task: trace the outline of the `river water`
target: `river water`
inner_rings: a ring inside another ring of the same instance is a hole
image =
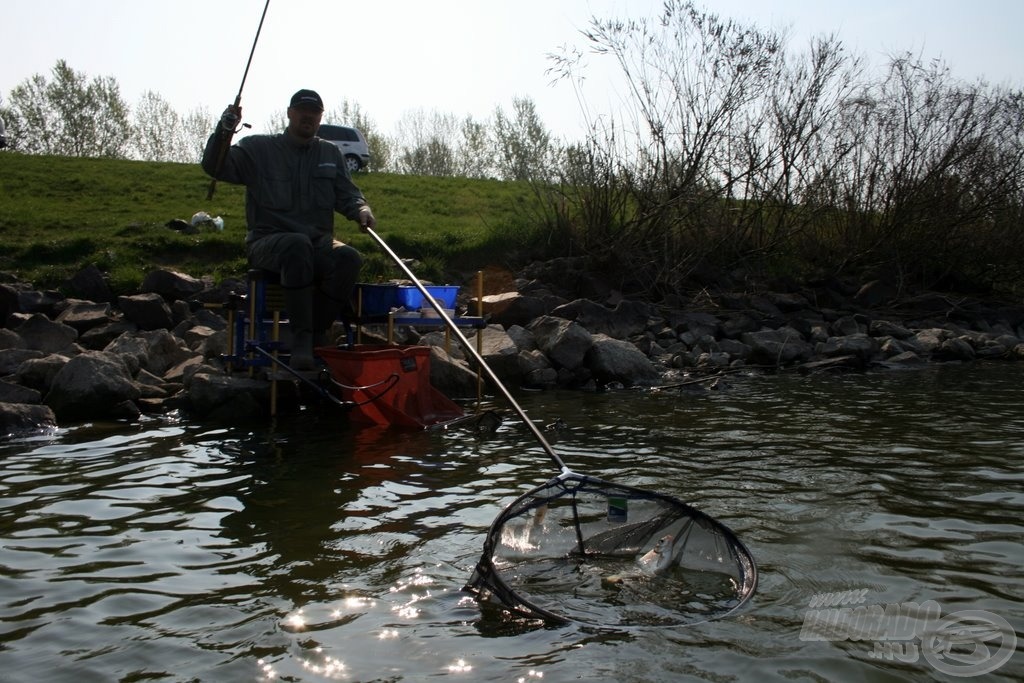
[[[521,492],[558,474],[544,452],[511,412],[496,434],[409,432],[351,427],[335,407],[320,407],[268,424],[223,427],[163,417],[138,424],[90,424],[9,440],[0,447],[0,679],[14,681],[454,681],[951,680],[998,663],[978,680],[1024,679],[1024,364],[993,364],[836,376],[731,376],[719,391],[528,392],[519,399],[537,423],[558,423],[548,434],[557,453],[576,471],[677,496],[730,526],[752,551],[761,572],[758,593],[736,615],[696,626],[618,631],[572,625],[541,629],[503,621],[462,593],[492,519]],[[809,626],[830,603],[912,610],[906,603],[935,606],[963,640],[946,651],[924,632],[875,634],[875,639],[818,638]]]

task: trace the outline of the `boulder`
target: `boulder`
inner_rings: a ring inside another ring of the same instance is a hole
[[[37,350],[21,348],[12,348],[10,349],[0,349],[0,376],[5,376],[12,375],[22,363],[31,359],[44,357],[49,354]]]
[[[571,372],[583,366],[586,354],[593,342],[593,336],[578,323],[561,318],[550,316],[541,316],[527,327],[534,335],[539,349],[543,352],[558,366]]]
[[[0,402],[9,403],[18,403],[37,404],[42,402],[42,394],[36,390],[22,385],[0,380]]]
[[[829,338],[826,342],[817,344],[816,353],[824,358],[843,357],[856,357],[863,361],[870,360],[880,353],[880,345],[877,339],[861,332],[849,335]]]
[[[132,381],[125,363],[115,356],[104,352],[88,351],[71,358],[54,376],[51,387],[44,400],[53,410],[59,419],[88,419],[130,416],[133,402],[140,397],[139,389]]]
[[[518,349],[514,341],[500,325],[490,325],[482,330],[477,330],[475,335],[468,339],[476,350],[476,335],[481,335],[480,352],[485,361],[502,382],[513,383],[519,379]]]
[[[108,303],[113,300],[113,295],[106,278],[95,264],[90,264],[71,277],[66,283],[66,288],[76,296],[91,302]]]
[[[204,284],[201,280],[177,271],[165,269],[158,269],[148,273],[140,286],[140,292],[158,294],[164,301],[173,302],[177,300],[188,300],[204,289]]]
[[[126,319],[134,323],[142,330],[168,329],[173,327],[172,313],[169,306],[159,294],[151,292],[128,296],[119,296],[117,302]]]
[[[57,316],[56,321],[74,328],[80,335],[92,328],[98,327],[112,322],[111,313],[111,307],[109,303],[96,303],[91,301],[71,300]]]
[[[230,421],[262,417],[269,414],[271,382],[240,376],[217,373],[197,372],[188,383],[188,407],[194,415],[211,419]]]
[[[70,359],[66,356],[59,354],[51,354],[45,357],[27,360],[20,365],[14,375],[19,384],[36,390],[45,395],[50,390],[54,378]]]
[[[509,292],[500,294],[484,296],[482,300],[484,313],[488,318],[490,322],[505,326],[518,325],[527,325],[533,320],[545,314],[554,307],[551,300],[535,296],[524,295],[517,292]]]
[[[971,361],[975,359],[975,352],[967,337],[960,337],[954,337],[944,340],[932,353],[933,359],[941,361]]]
[[[587,299],[578,299],[552,309],[550,315],[575,321],[593,334],[603,334],[618,339],[625,339],[644,331],[650,316],[649,305],[625,300],[619,302],[614,310]]]
[[[78,341],[83,347],[94,350],[102,350],[121,335],[127,333],[132,333],[138,330],[138,326],[131,322],[124,320],[115,320],[90,329],[81,334]]]
[[[784,365],[808,359],[812,352],[810,345],[802,339],[798,332],[790,328],[784,327],[777,330],[762,330],[754,332],[748,332],[741,335],[741,342],[750,348],[748,359],[751,363],[762,365],[777,366]]]
[[[449,355],[441,345],[431,346],[430,377],[432,385],[440,392],[451,398],[469,398],[477,396],[477,374],[463,361],[456,357]]]
[[[0,328],[0,350],[7,349],[21,348],[24,346],[24,342],[16,332],[7,328]]]
[[[595,378],[605,383],[618,382],[626,386],[637,385],[650,385],[658,379],[660,374],[648,357],[627,341],[615,339],[603,334],[598,334],[593,337],[592,343],[586,354],[586,364]]]
[[[47,316],[40,313],[34,313],[14,330],[23,341],[24,348],[50,353],[60,352],[68,348],[78,337],[78,332],[73,327],[50,320]]]
[[[748,314],[744,313],[735,313],[729,315],[722,320],[721,325],[721,333],[723,337],[733,339],[740,339],[743,334],[757,331],[760,327],[760,323]]]
[[[0,435],[8,436],[12,434],[35,431],[56,427],[56,418],[53,411],[47,406],[35,404],[15,403],[0,402]]]
[[[536,339],[532,332],[521,326],[517,325],[513,325],[506,328],[506,333],[513,341],[519,351],[532,351],[537,349]]]

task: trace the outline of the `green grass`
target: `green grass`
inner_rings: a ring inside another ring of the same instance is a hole
[[[206,201],[209,180],[198,165],[117,160],[37,156],[3,152],[0,158],[0,270],[40,287],[59,288],[68,277],[92,263],[108,274],[116,293],[133,293],[149,271],[159,267],[173,268],[195,276],[240,277],[246,269],[242,247],[245,233],[244,188],[219,182],[213,200]],[[399,256],[421,260],[423,270],[417,276],[437,280],[491,264],[509,265],[508,257],[529,243],[531,231],[519,209],[529,196],[529,188],[523,184],[460,178],[439,178],[381,174],[359,174],[355,179],[375,211],[378,233]],[[335,237],[358,247],[367,259],[363,280],[373,280],[393,276],[390,261],[370,238],[341,216],[336,216]],[[225,219],[225,231],[184,235],[165,226],[173,218],[188,220],[198,210]]]

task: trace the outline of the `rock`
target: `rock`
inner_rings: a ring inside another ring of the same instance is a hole
[[[552,309],[550,315],[576,321],[592,334],[604,334],[615,339],[624,339],[643,332],[650,316],[650,308],[645,304],[621,300],[614,310],[587,299],[578,299]]]
[[[477,331],[469,340],[476,349],[476,335],[482,335],[480,352],[487,364],[502,382],[513,383],[519,380],[518,348],[515,343],[500,325],[490,325],[485,328]]]
[[[205,286],[201,280],[177,271],[164,269],[159,269],[150,272],[146,275],[140,287],[140,293],[155,293],[161,296],[166,302],[173,302],[177,300],[188,300],[203,290]]]
[[[516,292],[509,292],[502,294],[483,296],[483,311],[492,323],[499,324],[504,326],[519,325],[525,326],[535,319],[546,314],[563,300],[552,297],[543,298],[535,296],[524,295]]]
[[[163,373],[162,378],[164,382],[175,383],[182,383],[186,374],[191,370],[194,370],[203,363],[203,357],[199,355],[193,355],[171,367]]]
[[[431,346],[430,376],[431,382],[436,389],[450,398],[471,398],[477,396],[477,374],[463,361],[447,353],[442,346]]]
[[[67,289],[76,296],[88,301],[102,303],[110,303],[113,299],[113,294],[105,277],[95,264],[90,264],[71,277],[66,283]]]
[[[862,333],[857,333],[840,337],[833,337],[824,342],[817,345],[815,350],[818,355],[828,358],[852,356],[867,362],[877,355],[880,350],[880,343],[874,338]]]
[[[751,347],[739,341],[731,339],[723,339],[718,342],[718,348],[720,352],[728,354],[733,359],[748,360],[751,354]]]
[[[948,331],[940,328],[929,328],[920,330],[907,340],[923,355],[930,355],[942,345],[943,341],[951,335]]]
[[[205,307],[200,308],[193,312],[192,316],[197,326],[203,326],[218,331],[227,330],[227,320],[215,311]]]
[[[654,383],[660,376],[658,371],[648,358],[632,344],[626,341],[615,339],[603,334],[593,335],[592,343],[586,354],[585,361],[593,376],[603,382],[620,382],[624,385],[642,384],[647,385]]]
[[[195,373],[188,384],[188,407],[196,416],[229,421],[262,417],[269,413],[271,384],[267,381],[217,373]]]
[[[23,348],[24,342],[18,334],[12,330],[5,328],[0,328],[0,350],[6,349]]]
[[[137,372],[139,368],[144,368],[158,375],[162,375],[170,368],[196,355],[185,345],[184,341],[176,337],[165,329],[154,330],[123,334],[104,348],[105,352],[119,355],[123,357],[133,375]]]
[[[723,337],[731,339],[740,339],[744,333],[756,332],[760,327],[760,323],[748,314],[742,313],[737,313],[727,316],[721,323],[721,332]]]
[[[0,376],[7,376],[13,374],[21,364],[28,360],[36,358],[41,358],[49,354],[37,350],[21,348],[13,348],[0,350]]]
[[[68,302],[66,307],[58,315],[55,321],[73,327],[80,335],[92,328],[98,327],[112,322],[111,313],[111,307],[109,303],[95,303],[91,301],[72,300]]]
[[[198,350],[207,340],[210,337],[216,333],[215,329],[202,325],[197,325],[190,328],[182,334],[182,338],[188,347],[194,351]]]
[[[117,302],[126,319],[134,323],[142,330],[148,330],[167,329],[173,326],[171,310],[159,294],[153,292],[129,296],[119,296]]]
[[[15,330],[23,342],[25,348],[50,353],[62,351],[72,344],[78,337],[78,332],[72,327],[51,320],[40,312],[32,315]]]
[[[126,365],[119,358],[103,352],[88,351],[70,359],[53,378],[52,385],[44,399],[60,420],[124,417],[132,412],[129,404],[140,397],[139,390],[132,381]]]
[[[975,359],[975,353],[974,349],[965,337],[953,337],[942,342],[939,347],[934,350],[932,354],[933,359],[943,361],[970,361]]]
[[[21,312],[18,296],[18,291],[16,288],[6,284],[0,284],[0,326],[6,326],[11,316],[15,313]]]
[[[867,329],[862,326],[855,316],[842,316],[834,321],[830,326],[831,336],[841,337],[864,333]]]
[[[593,336],[578,323],[560,318],[549,316],[542,316],[529,325],[528,329],[534,334],[539,349],[543,352],[558,366],[571,372],[583,366],[585,356],[593,342]]]
[[[121,320],[116,320],[85,331],[79,338],[79,343],[86,348],[94,350],[103,350],[112,342],[124,333],[132,333],[138,330],[138,326],[129,321]]]
[[[765,295],[769,302],[781,313],[791,313],[810,309],[811,305],[804,295],[796,293],[769,293]]]
[[[47,406],[35,404],[15,403],[0,402],[0,434],[7,436],[18,433],[54,428],[56,424],[56,418],[53,411]]]
[[[520,374],[526,376],[545,370],[551,369],[551,364],[547,357],[537,349],[520,351],[517,356]]]
[[[761,365],[776,366],[785,365],[810,358],[811,348],[800,336],[796,331],[789,328],[781,328],[777,330],[763,330],[741,334],[741,341],[750,348],[749,362]]]
[[[17,403],[36,404],[41,403],[42,395],[39,391],[22,385],[0,380],[0,402],[9,403]]]
[[[17,310],[29,314],[38,313],[51,318],[55,315],[57,305],[65,299],[59,292],[30,290],[19,290],[17,293]]]
[[[50,390],[55,376],[64,366],[70,360],[68,356],[57,354],[51,354],[45,357],[27,360],[19,366],[14,375],[19,384],[36,390],[45,395]]]
[[[537,349],[536,339],[532,332],[519,325],[512,325],[507,328],[506,333],[513,341],[519,351],[532,351]]]

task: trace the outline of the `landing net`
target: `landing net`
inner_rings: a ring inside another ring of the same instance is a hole
[[[691,625],[724,616],[740,607],[754,594],[757,582],[757,568],[749,551],[729,528],[700,511],[670,496],[601,480],[567,471],[521,496],[503,510],[490,527],[480,559],[466,587],[482,602],[498,605],[507,616],[556,623],[576,622],[604,627],[663,626]]]

